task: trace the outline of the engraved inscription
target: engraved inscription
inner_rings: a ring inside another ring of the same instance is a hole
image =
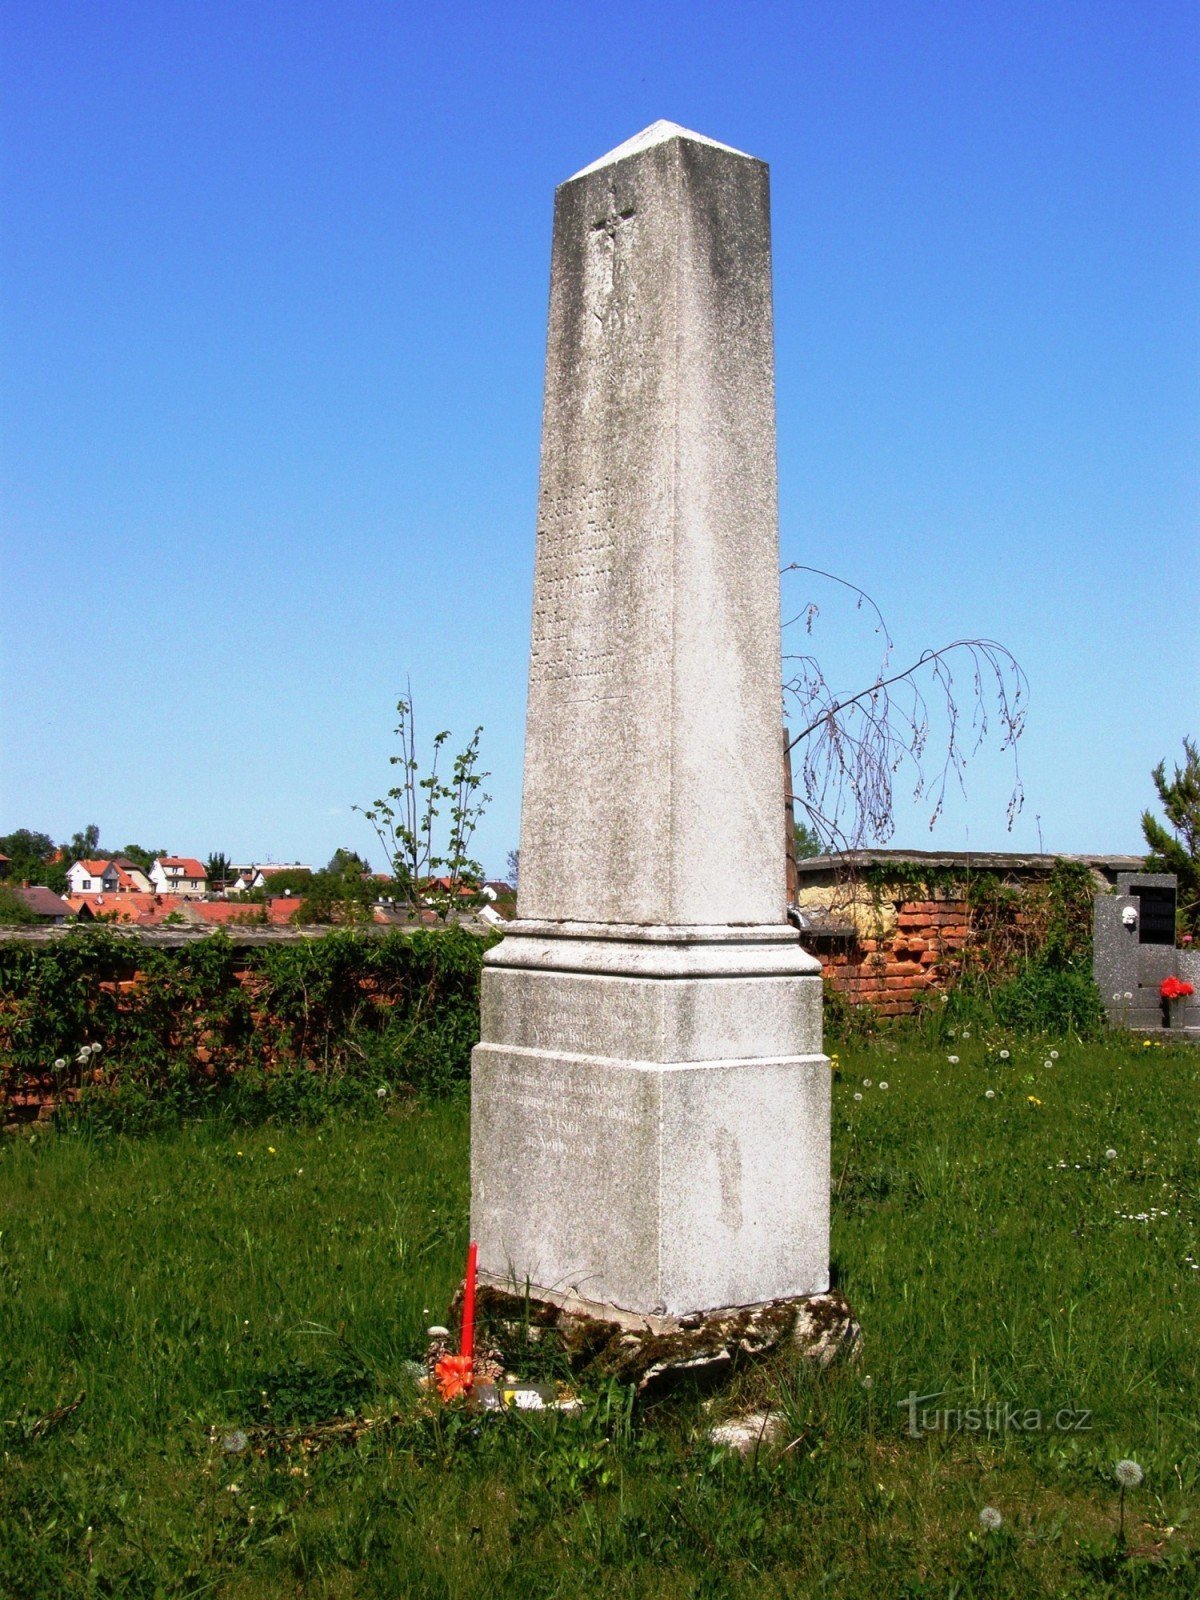
[[[584,1141],[584,1147],[601,1132],[639,1126],[641,1119],[635,1105],[631,1103],[628,1082],[608,1084],[595,1078],[583,1081],[567,1079],[538,1070],[510,1066],[503,1076],[501,1093],[504,1103],[518,1112],[527,1122],[526,1136],[540,1149],[564,1150],[564,1141]]]
[[[620,550],[613,491],[609,485],[568,494],[543,493],[540,500],[531,653],[531,684],[552,681],[566,685],[566,698],[577,703],[611,698],[621,653],[617,633],[622,623],[612,602]]]

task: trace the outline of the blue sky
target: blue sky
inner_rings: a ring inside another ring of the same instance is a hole
[[[661,116],[762,157],[772,165],[782,559],[828,568],[866,587],[887,613],[900,658],[964,634],[991,635],[1011,647],[1031,679],[1023,816],[1005,832],[1010,766],[986,747],[932,834],[926,807],[900,795],[895,844],[924,848],[1038,848],[1065,851],[1137,850],[1151,766],[1200,731],[1197,499],[1200,10],[1178,3],[526,5],[70,4],[8,4],[3,25],[3,620],[0,830],[37,826],[61,837],[94,820],[107,843],[322,862],[341,843],[369,852],[370,836],[350,810],[388,784],[395,696],[410,678],[423,730],[483,728],[493,804],[478,843],[490,872],[517,841],[551,209],[555,183]],[[784,605],[822,602],[817,642],[831,680],[857,688],[874,670],[876,641],[853,611],[788,579]]]

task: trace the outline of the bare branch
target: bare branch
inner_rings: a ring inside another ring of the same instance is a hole
[[[785,656],[793,671],[783,688],[799,707],[803,725],[788,747],[801,755],[795,794],[821,835],[836,849],[853,849],[869,842],[884,843],[894,832],[894,780],[907,767],[913,783],[913,798],[931,801],[931,829],[943,810],[947,786],[953,781],[964,791],[965,766],[989,735],[993,716],[999,723],[1001,749],[1013,754],[1013,786],[1006,811],[1010,830],[1024,800],[1016,746],[1025,726],[1028,679],[1008,647],[989,638],[962,638],[923,653],[902,671],[889,669],[894,644],[880,608],[865,591],[835,575],[794,563],[783,572],[801,571],[840,585],[856,596],[856,609],[870,608],[885,644],[874,679],[854,694],[834,694],[815,655],[808,652]],[[810,635],[820,609],[811,601],[784,626],[802,622]],[[928,761],[936,725],[941,725],[945,742],[936,761]],[[969,691],[956,683],[956,666],[969,670]]]

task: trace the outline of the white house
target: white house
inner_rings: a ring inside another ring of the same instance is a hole
[[[247,864],[230,868],[236,873],[236,877],[229,885],[229,894],[240,894],[249,890],[261,889],[267,887],[270,877],[275,874],[286,871],[313,871],[309,865],[300,863],[266,863],[264,864]]]
[[[96,893],[117,893],[119,884],[119,871],[114,862],[104,859],[78,860],[68,868],[67,877],[69,892],[73,894]]]
[[[193,858],[171,857],[158,857],[153,862],[150,873],[151,883],[155,891],[161,894],[174,894],[201,898],[207,891],[206,871],[202,863]]]

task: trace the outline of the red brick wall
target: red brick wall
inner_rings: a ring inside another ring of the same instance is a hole
[[[884,1016],[911,1014],[920,996],[943,991],[961,966],[961,953],[971,938],[971,912],[965,899],[891,901],[896,913],[895,925],[878,938],[862,935],[853,943],[829,940],[812,944],[832,987],[854,1004],[868,1003]]]

